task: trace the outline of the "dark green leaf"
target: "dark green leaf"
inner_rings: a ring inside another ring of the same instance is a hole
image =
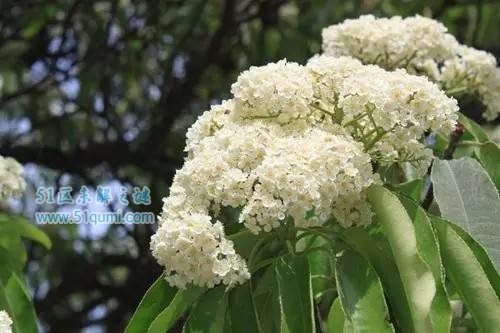
[[[195,306],[191,309],[188,320],[185,324],[184,329],[184,333],[219,333],[223,332],[226,313],[227,301],[227,294],[225,291],[226,286],[222,285],[210,290],[199,298]]]
[[[307,258],[303,256],[286,256],[278,259],[276,266],[276,274],[279,290],[279,295],[281,314],[281,323],[280,332],[285,333],[311,333],[315,332],[315,326],[314,313],[311,282],[309,268]]]
[[[232,326],[232,330],[235,332],[249,333],[258,332],[257,318],[255,316],[249,282],[245,284],[232,289],[229,295],[229,310]]]

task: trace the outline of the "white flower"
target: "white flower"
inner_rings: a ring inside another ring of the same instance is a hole
[[[312,226],[321,224],[333,216],[340,216],[339,223],[345,226],[369,223],[371,214],[363,214],[355,221],[341,211],[356,211],[356,204],[364,198],[362,193],[374,180],[370,158],[363,150],[362,145],[354,141],[350,137],[329,131],[319,127],[297,130],[266,121],[228,123],[214,135],[206,138],[201,141],[195,154],[187,160],[182,169],[177,172],[169,196],[165,201],[162,216],[167,219],[176,219],[192,213],[207,214],[218,211],[221,206],[241,208],[240,222],[253,232],[268,231],[281,225],[286,217],[292,217],[296,226]],[[339,200],[343,195],[355,200]]]
[[[11,326],[13,322],[9,316],[6,311],[0,311],[0,333],[12,333]]]
[[[456,56],[444,62],[444,65],[441,70],[441,84],[446,91],[451,94],[460,95],[464,93],[476,94],[487,108],[483,116],[488,120],[494,120],[500,113],[500,70],[497,66],[496,59],[492,54],[469,47],[462,46],[457,49]]]
[[[341,56],[351,56],[359,59],[365,64],[377,64],[387,69],[406,68],[411,72],[425,71],[429,65],[428,60],[432,59],[436,64],[453,56],[453,51],[458,43],[452,35],[447,33],[446,27],[439,22],[419,15],[402,19],[399,15],[389,18],[376,18],[372,15],[365,15],[355,19],[348,19],[341,23],[323,29],[323,49],[326,55]]]
[[[311,111],[310,104],[313,99],[314,92],[312,80],[309,71],[302,66],[296,63],[282,60],[276,63],[272,63],[259,67],[252,67],[248,70],[241,73],[236,82],[232,85],[231,90],[234,96],[235,108],[235,116],[240,119],[273,119],[282,124],[290,123],[293,120],[307,117]]]
[[[22,178],[23,170],[22,165],[12,158],[0,156],[0,202],[12,197],[20,196],[24,190],[26,186],[25,180]]]
[[[465,94],[475,95],[486,107],[484,117],[488,120],[494,120],[500,113],[500,70],[492,54],[459,44],[441,23],[431,19],[419,16],[403,18],[397,16],[389,18],[376,18],[370,14],[356,19],[349,19],[339,24],[328,27],[323,30],[323,49],[326,55],[337,56],[350,56],[358,59],[367,64],[376,64],[388,70],[399,68],[405,69],[412,74],[424,75],[441,86],[450,96],[459,96]]]
[[[333,216],[345,227],[357,224],[368,224],[371,220],[371,214],[367,206],[359,210],[359,203],[364,200],[364,190],[375,181],[369,156],[362,151],[362,146],[346,136],[333,135],[317,128],[303,133],[283,137],[272,141],[261,164],[251,173],[254,181],[253,190],[240,216],[240,221],[253,232],[268,231],[280,226],[287,217],[292,217],[294,225],[304,227],[319,226]],[[354,219],[349,215],[354,212],[358,212]]]
[[[189,284],[204,286],[211,288],[218,284],[222,283],[230,287],[242,283],[250,277],[245,261],[235,252],[232,241],[226,239],[221,222],[212,223],[211,217],[203,214],[186,214],[183,218],[175,219],[165,219],[156,233],[151,240],[151,247],[153,255],[159,263],[165,267],[165,279],[173,286],[183,289]]]
[[[230,120],[230,114],[232,114],[234,107],[233,100],[227,100],[218,105],[212,106],[210,110],[204,112],[188,130],[186,136],[186,144],[185,151],[193,153],[196,150],[199,144],[205,137],[212,136]]]
[[[448,97],[436,85],[424,77],[412,75],[403,70],[387,71],[375,65],[362,65],[357,61],[345,57],[335,58],[326,56],[312,58],[308,65],[315,74],[321,101],[318,105],[331,115],[334,120],[342,125],[349,134],[356,140],[364,143],[366,149],[374,160],[385,164],[409,161],[417,165],[419,170],[423,170],[433,156],[424,151],[424,146],[418,142],[427,131],[449,133],[455,128],[458,108],[456,100]]]

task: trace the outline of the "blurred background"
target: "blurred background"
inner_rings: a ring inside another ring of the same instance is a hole
[[[77,0],[0,0],[0,155],[12,156],[24,164],[28,187],[22,199],[10,201],[8,208],[33,220],[36,211],[59,211],[59,206],[34,204],[38,186],[88,186],[93,192],[97,185],[109,186],[114,190],[123,186],[132,191],[134,186],[150,186],[152,199],[151,206],[129,206],[131,211],[150,211],[158,214],[176,169],[182,165],[185,131],[202,112],[229,96],[230,86],[241,70],[283,58],[303,63],[321,48],[321,28],[366,13],[382,16],[422,14],[442,21],[461,42],[500,55],[500,1],[435,0],[431,1],[375,1],[196,0],[148,1],[117,0],[103,1]],[[43,332],[121,332],[148,286],[160,275],[161,269],[150,256],[149,241],[155,225],[72,226],[52,225],[42,227],[50,236],[54,245],[50,252],[31,244],[26,274],[33,293]]]

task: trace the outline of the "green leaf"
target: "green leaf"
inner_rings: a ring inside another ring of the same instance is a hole
[[[230,235],[228,238],[233,241],[235,250],[238,254],[244,258],[248,258],[250,254],[252,249],[260,238],[259,236],[252,233],[248,230],[244,230],[237,233]]]
[[[281,323],[280,332],[295,333],[311,333],[315,332],[315,325],[311,282],[309,268],[307,258],[303,256],[286,256],[278,259],[276,266],[276,276],[278,284],[281,315]]]
[[[256,315],[259,332],[266,333],[274,333],[279,331],[280,325],[280,310],[278,292],[278,286],[276,277],[275,264],[273,264],[268,267],[260,277],[252,276],[251,282],[256,278],[255,288],[252,293],[254,312]]]
[[[315,298],[324,293],[325,291],[334,286],[334,282],[333,275],[334,275],[333,264],[331,263],[332,253],[323,251],[312,251],[307,256],[309,264],[311,276],[313,295]],[[310,241],[309,246],[312,247],[318,247],[326,245],[327,241],[323,238],[312,234],[310,237],[305,237],[304,240]],[[327,279],[326,277],[332,277],[331,279]]]
[[[422,198],[422,194],[424,186],[424,181],[421,179],[416,179],[411,181],[395,185],[395,190],[400,193],[412,199],[417,202],[420,202]]]
[[[259,331],[252,301],[249,282],[232,289],[229,295],[229,310],[232,326],[232,330],[235,332],[247,332],[251,333]]]
[[[25,238],[27,238],[37,242],[44,246],[46,249],[50,249],[52,245],[49,237],[45,233],[35,226],[30,223],[26,218],[18,216],[14,216],[5,214],[0,214],[0,223],[2,226],[1,228],[13,233],[15,233]]]
[[[12,274],[5,285],[0,282],[0,298],[10,316],[13,322],[13,327],[14,333],[34,333],[38,332],[37,325],[37,321],[33,305],[32,306],[31,298],[23,282],[16,274]]]
[[[375,185],[369,188],[367,192],[368,198],[376,215],[378,221],[381,225],[390,245],[397,266],[401,277],[413,320],[414,331],[418,333],[432,332],[432,325],[430,317],[431,307],[434,296],[436,292],[436,284],[432,272],[418,253],[417,238],[413,224],[405,209],[396,196],[388,190],[381,186]]]
[[[417,239],[417,245],[419,253],[422,258],[431,270],[436,282],[436,293],[432,302],[431,311],[431,321],[434,329],[433,332],[441,332],[446,333],[450,331],[452,316],[452,310],[445,287],[444,272],[440,255],[439,245],[439,241],[432,227],[432,225],[424,210],[414,202],[404,197],[400,197],[400,200],[405,207],[413,222]]]
[[[485,272],[497,295],[500,299],[500,275],[494,266],[487,254],[485,249],[475,240],[463,229],[459,226],[453,223],[440,219],[441,221],[445,221],[466,243],[473,252],[476,258],[479,262]]]
[[[500,301],[492,287],[485,272],[476,258],[474,253],[464,240],[459,236],[449,224],[441,220],[433,219],[433,223],[437,231],[440,242],[442,255],[447,275],[462,298],[473,318],[480,332],[497,332],[500,325]]]
[[[199,298],[196,304],[190,312],[188,320],[185,324],[183,332],[188,333],[219,333],[223,331],[224,327],[228,295],[225,291],[226,286],[222,285],[210,290]]]
[[[133,315],[126,328],[125,333],[141,333],[146,331],[158,314],[168,306],[174,297],[176,292],[176,289],[169,286],[165,279],[163,273],[150,287],[146,292]]]
[[[435,160],[432,170],[431,177],[433,184],[435,199],[439,207],[442,217],[456,223],[468,232],[483,245],[498,270],[500,266],[500,223],[498,223],[500,214],[500,198],[498,193],[487,174],[478,162],[470,158],[463,158],[458,160]]]
[[[387,320],[389,317],[387,306],[385,301],[381,283],[375,271],[363,257],[355,252],[350,250],[345,250],[340,257],[337,258],[335,268],[335,275],[339,294],[342,306],[346,317],[351,324],[354,332],[364,332],[368,333],[387,332],[394,332],[394,328]]]
[[[178,291],[167,308],[164,309],[154,320],[149,327],[147,333],[166,333],[184,313],[206,290],[206,288],[191,286],[186,289]]]
[[[344,333],[345,318],[345,314],[344,314],[340,300],[340,298],[336,298],[331,307],[327,318],[326,329],[327,333]]]
[[[475,153],[478,159],[484,168],[488,173],[491,179],[495,185],[498,191],[500,191],[500,149],[495,143],[491,142],[487,142],[479,147],[475,148]]]
[[[369,229],[361,228],[350,228],[343,231],[342,238],[352,247],[366,258],[375,269],[381,280],[384,291],[387,295],[387,299],[393,315],[393,322],[404,332],[414,332],[410,308],[408,302],[401,277],[395,263],[395,260],[388,242],[381,232],[372,224]]]
[[[487,142],[491,140],[489,138],[485,131],[481,128],[481,126],[472,120],[461,113],[459,113],[459,121],[472,136],[479,142]]]

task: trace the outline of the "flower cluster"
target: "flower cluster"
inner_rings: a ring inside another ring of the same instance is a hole
[[[151,245],[153,254],[159,263],[165,267],[166,279],[170,284],[179,288],[185,288],[189,282],[195,285],[213,287],[221,282],[229,286],[244,282],[250,276],[245,263],[235,251],[232,241],[225,238],[223,226],[220,222],[212,223],[210,216],[199,214],[187,214],[180,219],[167,219],[152,238]]]
[[[495,58],[492,54],[469,47],[462,46],[458,47],[456,56],[445,61],[441,69],[441,73],[440,80],[444,90],[451,95],[459,96],[464,93],[474,94],[481,100],[486,107],[486,109],[483,115],[487,120],[493,120],[500,115],[500,68],[497,67],[497,63]]]
[[[306,117],[310,112],[310,103],[312,102],[314,93],[312,78],[308,71],[298,64],[283,60],[276,63],[272,63],[261,67],[252,67],[248,70],[243,72],[238,78],[237,82],[232,85],[231,90],[234,96],[236,116],[245,119],[271,118],[277,122],[283,124],[290,122],[292,120]]]
[[[0,156],[0,202],[1,202],[11,197],[15,197],[20,195],[24,190],[26,186],[25,181],[22,176],[23,172],[22,166],[15,160],[13,158]]]
[[[368,66],[353,58],[316,56],[305,66],[283,60],[260,67],[253,67],[242,73],[232,87],[234,97],[204,113],[188,131],[186,149],[188,154],[184,166],[177,172],[160,216],[160,226],[151,243],[153,254],[160,264],[164,265],[168,282],[183,289],[188,283],[209,287],[222,282],[230,287],[250,277],[244,260],[235,252],[232,242],[226,238],[221,222],[216,218],[223,207],[233,207],[240,211],[239,222],[253,233],[268,232],[285,224],[292,227],[309,228],[333,221],[344,227],[370,224],[372,212],[365,198],[365,190],[379,179],[372,169],[373,164],[401,162],[412,162],[418,169],[425,169],[432,155],[420,142],[426,131],[450,132],[454,128],[457,108],[456,101],[448,97],[433,83],[424,77],[413,76],[402,70],[390,72],[373,65]]]
[[[11,333],[12,331],[11,329],[12,321],[8,314],[4,311],[0,311],[0,333]]]
[[[323,49],[325,54],[333,56],[350,56],[358,59],[367,64],[375,64],[389,70],[403,68],[412,74],[424,75],[441,86],[450,96],[459,96],[463,94],[477,95],[486,108],[484,115],[486,119],[491,120],[497,117],[500,113],[500,73],[495,58],[489,53],[464,46],[458,43],[454,36],[448,33],[446,27],[437,21],[419,16],[404,18],[399,17],[385,18],[376,18],[370,14],[354,19],[349,19],[339,24],[328,27],[323,30]]]

